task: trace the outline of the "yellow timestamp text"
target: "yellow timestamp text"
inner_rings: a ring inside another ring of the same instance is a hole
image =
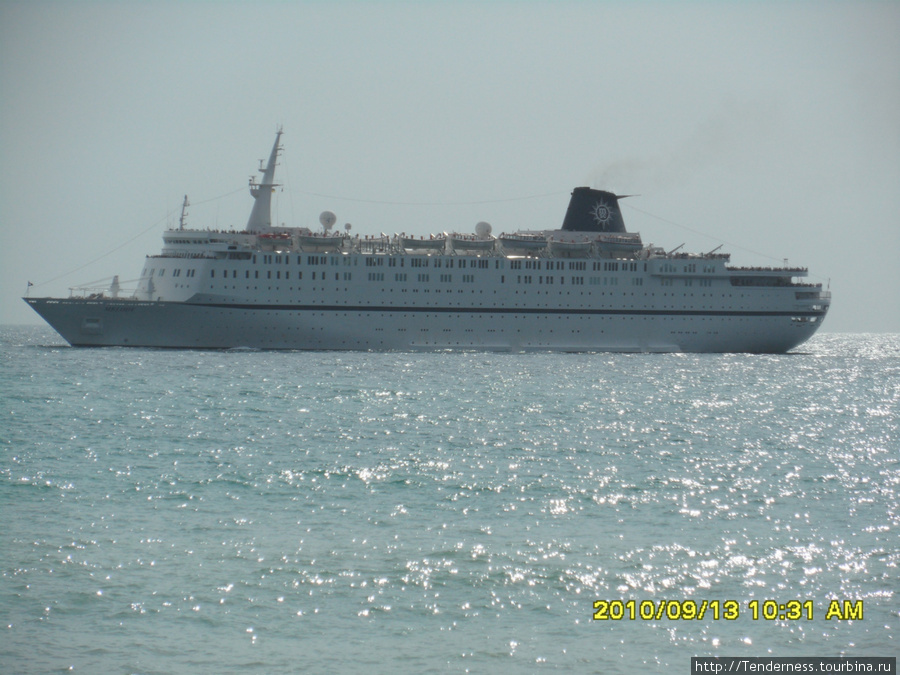
[[[642,600],[626,600],[595,600],[593,604],[593,619],[597,621],[640,620],[647,621],[676,620],[737,620],[743,615],[754,620],[813,621],[815,612],[813,600],[790,600],[783,602],[772,600],[751,600],[743,604],[735,600]],[[862,620],[864,616],[863,600],[831,600],[825,610],[825,620]]]

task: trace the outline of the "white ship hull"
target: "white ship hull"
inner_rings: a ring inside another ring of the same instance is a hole
[[[806,341],[818,328],[824,311],[807,309],[669,309],[506,307],[412,307],[267,304],[258,306],[244,304],[119,300],[46,299],[28,298],[29,304],[72,345],[190,348],[241,348],[319,350],[426,350],[465,349],[514,351],[721,352],[783,353]]]
[[[516,351],[729,352],[782,353],[806,341],[819,327],[830,306],[830,294],[818,284],[801,283],[808,271],[801,268],[729,268],[727,254],[675,254],[642,245],[638,234],[626,232],[614,193],[576,187],[561,229],[511,234],[509,240],[553,242],[533,256],[511,256],[496,248],[486,223],[477,225],[478,237],[452,236],[446,250],[408,252],[410,237],[319,236],[304,228],[272,228],[269,210],[279,146],[279,132],[261,183],[250,182],[256,202],[243,232],[215,232],[185,229],[186,198],[179,229],[166,231],[162,253],[147,257],[135,294],[123,299],[117,278],[107,295],[101,291],[82,298],[24,298],[71,345],[228,349],[431,350],[464,349]],[[323,226],[334,223],[334,213],[323,213]],[[444,238],[427,241],[442,247]]]

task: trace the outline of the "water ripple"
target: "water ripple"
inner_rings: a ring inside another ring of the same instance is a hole
[[[1,333],[2,384],[0,602],[6,660],[15,668],[149,671],[329,669],[320,646],[339,644],[346,670],[391,662],[412,673],[446,663],[449,670],[510,670],[622,669],[625,656],[636,655],[651,670],[685,666],[686,654],[781,655],[890,653],[896,643],[900,513],[900,337],[819,335],[799,354],[778,356],[718,355],[376,354],[82,350],[57,347],[49,335],[7,329]],[[594,600],[737,600],[743,611],[738,621],[591,621]],[[752,620],[748,601],[813,600],[813,621]],[[832,599],[865,602],[864,621],[825,621],[825,610]]]

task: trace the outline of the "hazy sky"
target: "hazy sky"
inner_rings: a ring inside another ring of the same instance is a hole
[[[194,202],[188,222],[194,227],[243,228],[252,204],[245,182],[270,149],[278,124],[286,131],[275,216],[281,224],[316,227],[321,210],[332,210],[357,233],[470,231],[484,219],[498,232],[559,226],[572,188],[586,184],[637,196],[622,202],[627,227],[659,246],[705,252],[724,242],[735,264],[800,264],[832,288],[833,305],[823,331],[900,331],[900,2],[881,2],[232,2],[0,2],[0,291],[0,323],[40,323],[21,298],[30,279],[32,295],[68,295],[67,287],[119,274],[123,282],[138,277],[146,255],[160,252],[162,230],[175,223],[184,193]]]

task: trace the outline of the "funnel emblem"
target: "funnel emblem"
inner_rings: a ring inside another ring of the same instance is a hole
[[[612,210],[605,202],[598,201],[591,210],[591,214],[596,223],[600,225],[606,225],[612,217]]]

